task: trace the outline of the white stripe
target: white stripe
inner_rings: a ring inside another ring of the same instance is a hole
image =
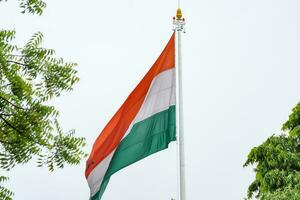
[[[134,123],[136,123],[145,119],[157,113],[166,109],[171,105],[175,105],[176,100],[175,93],[176,89],[175,88],[175,71],[173,67],[172,69],[168,70],[165,71],[156,76],[152,83],[150,90],[149,90],[144,102],[134,121]]]
[[[162,111],[167,109],[170,105],[175,105],[176,101],[175,92],[176,92],[175,83],[175,69],[173,68],[160,73],[153,80],[141,108],[127,130],[122,139],[126,137],[130,132],[132,126],[138,122],[150,117],[155,114]],[[92,170],[87,179],[90,190],[91,197],[95,195],[98,191],[102,183],[105,174],[109,166],[111,160],[115,151],[115,150],[111,153],[101,162]]]

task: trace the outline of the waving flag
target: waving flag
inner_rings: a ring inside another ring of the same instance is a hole
[[[110,179],[111,175],[123,168],[152,154],[167,148],[170,142],[176,140],[175,125],[175,104],[176,100],[175,91],[175,42],[173,34],[167,45],[157,60],[141,81],[128,97],[103,130],[98,137],[95,142],[88,160],[85,173],[91,192],[90,200],[100,200]]]

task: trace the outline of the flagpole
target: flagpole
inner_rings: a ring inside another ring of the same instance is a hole
[[[182,83],[182,69],[181,46],[181,36],[182,32],[185,33],[185,20],[182,16],[182,12],[180,8],[177,9],[176,17],[173,18],[173,29],[176,33],[175,38],[176,38],[175,43],[176,67],[176,95],[176,106],[177,104],[176,115],[177,144],[178,160],[178,192],[177,196],[178,200],[186,200],[185,174],[185,160],[184,143],[184,139],[183,116],[183,106]]]

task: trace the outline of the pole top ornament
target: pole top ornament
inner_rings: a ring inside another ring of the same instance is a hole
[[[177,10],[176,17],[178,21],[179,18],[179,21],[182,17],[182,11],[179,7]]]
[[[180,8],[178,8],[176,14],[176,18],[174,15],[173,20],[173,31],[183,31],[185,34],[185,18],[183,18],[182,11]]]

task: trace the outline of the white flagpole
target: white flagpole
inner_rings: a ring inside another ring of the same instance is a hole
[[[184,144],[184,140],[183,117],[183,113],[182,78],[182,69],[181,46],[181,36],[182,32],[185,32],[185,20],[182,16],[181,8],[178,8],[176,18],[174,16],[173,26],[173,30],[176,32],[175,39],[176,71],[176,108],[177,106],[176,113],[176,125],[177,135],[178,169],[178,200],[186,200],[185,174],[185,161]]]

